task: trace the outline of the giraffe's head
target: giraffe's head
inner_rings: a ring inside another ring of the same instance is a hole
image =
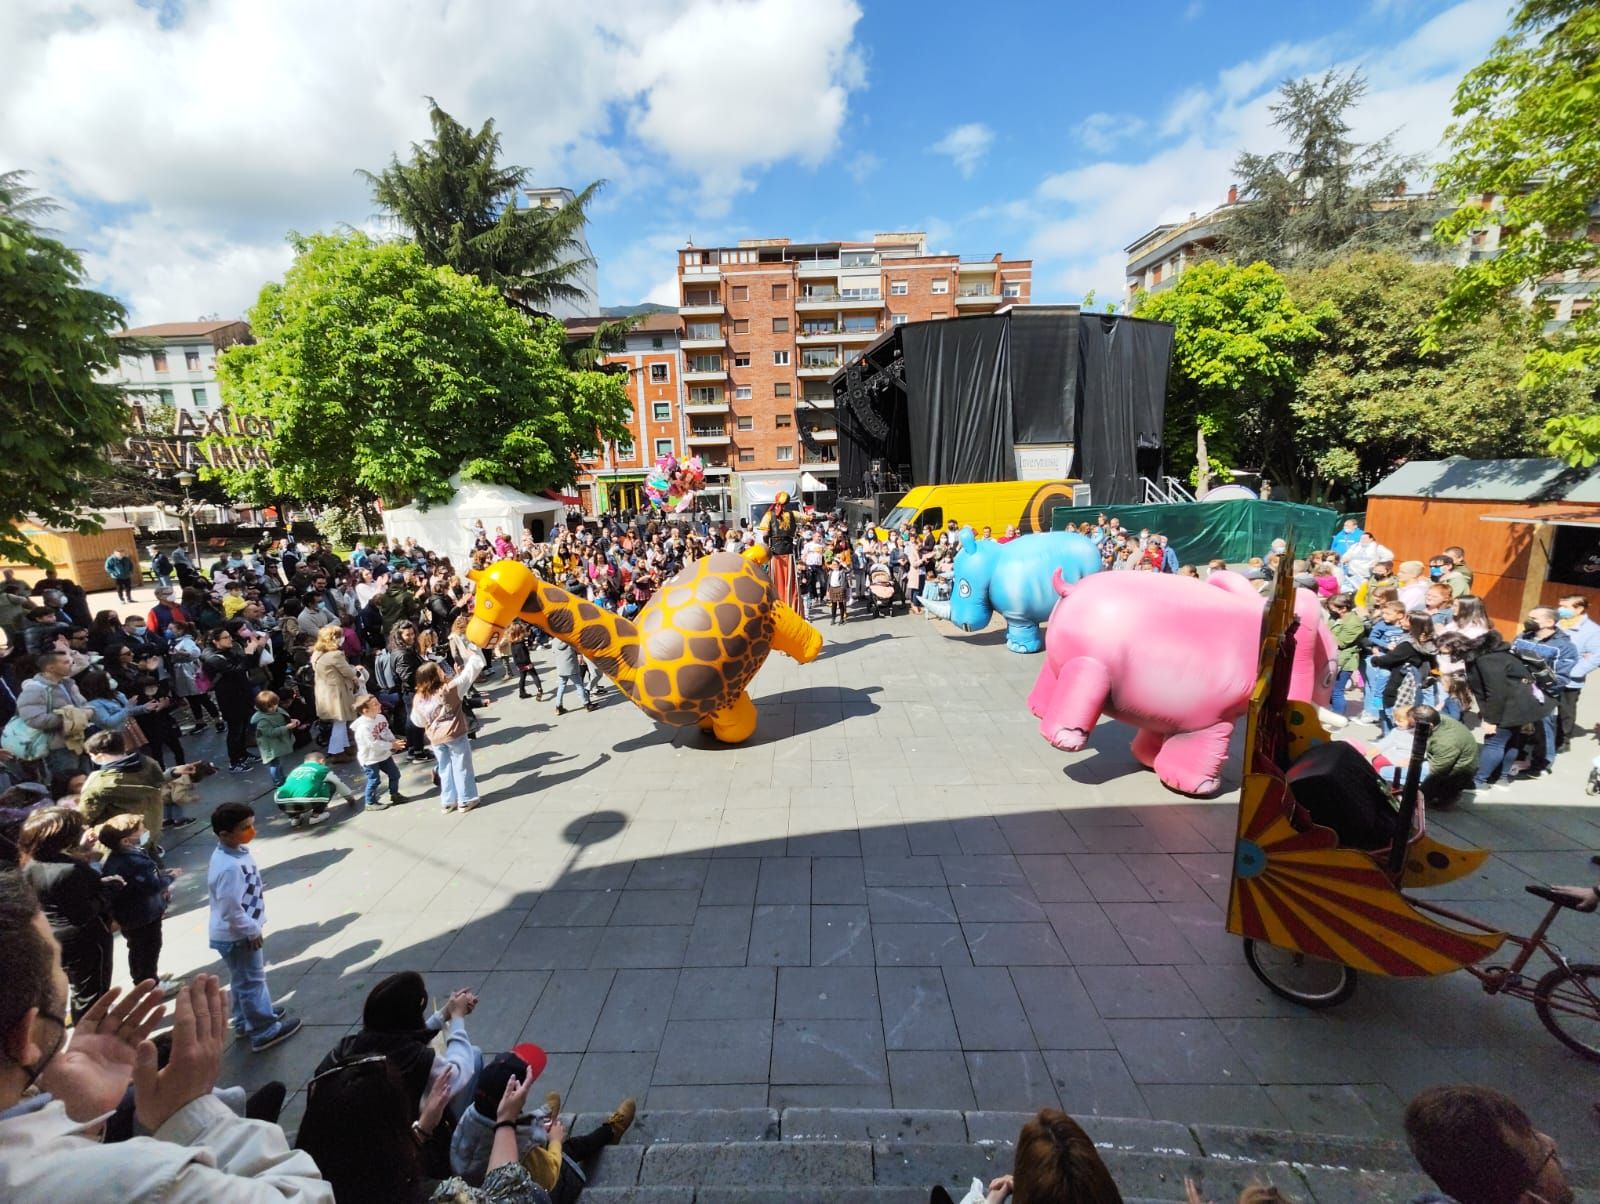
[[[475,582],[475,600],[465,635],[479,647],[488,647],[498,640],[504,631],[521,611],[527,598],[537,585],[534,575],[526,565],[516,560],[499,560],[483,568],[470,571],[467,576]]]

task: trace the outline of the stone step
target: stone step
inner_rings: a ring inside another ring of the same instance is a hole
[[[959,1201],[974,1178],[986,1181],[1011,1169],[1015,1137],[1032,1113],[791,1108],[641,1112],[621,1146],[605,1151],[585,1198],[615,1204],[896,1204],[922,1203],[933,1184],[941,1184]],[[1078,1117],[1104,1158],[1126,1201],[1182,1201],[1185,1177],[1196,1179],[1206,1200],[1231,1200],[1252,1183],[1274,1183],[1291,1199],[1319,1204],[1399,1204],[1433,1188],[1400,1142],[1135,1119]],[[1583,1204],[1600,1204],[1600,1170],[1567,1162]],[[568,1126],[580,1134],[605,1118],[585,1113]]]

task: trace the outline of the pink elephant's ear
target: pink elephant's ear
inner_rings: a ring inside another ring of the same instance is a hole
[[[1243,597],[1248,597],[1258,602],[1264,601],[1251,582],[1240,574],[1229,570],[1217,570],[1210,573],[1205,580],[1206,584],[1223,590],[1228,593]]]

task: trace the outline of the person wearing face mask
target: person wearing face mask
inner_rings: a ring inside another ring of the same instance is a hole
[[[1553,695],[1554,710],[1542,720],[1542,745],[1534,754],[1525,776],[1535,776],[1551,771],[1556,754],[1568,738],[1561,725],[1562,697],[1570,691],[1576,693],[1582,686],[1569,675],[1578,662],[1577,650],[1566,632],[1559,627],[1556,609],[1541,606],[1529,612],[1524,627],[1524,635],[1512,643],[1513,652],[1523,656],[1543,658],[1554,675],[1554,688],[1543,691]]]
[[[1576,662],[1568,671],[1567,677],[1573,686],[1563,690],[1559,701],[1560,735],[1557,752],[1568,751],[1571,735],[1576,729],[1576,714],[1579,696],[1588,675],[1600,666],[1600,626],[1588,616],[1586,596],[1579,594],[1569,594],[1560,598],[1557,611],[1558,625],[1569,637],[1577,654]]]
[[[17,695],[16,714],[24,723],[47,737],[47,749],[44,759],[46,767],[51,774],[68,774],[83,769],[81,755],[68,746],[66,717],[62,713],[67,707],[88,713],[88,703],[70,677],[70,663],[67,654],[53,651],[40,653],[35,659],[36,675],[23,683]]]
[[[63,1014],[69,990],[58,951],[36,897],[18,872],[0,872],[0,1196],[10,1204],[85,1204],[112,1199],[131,1203],[204,1204],[223,1200],[245,1204],[332,1204],[334,1196],[309,1155],[292,1149],[278,1124],[241,1118],[213,1091],[221,1066],[226,1008],[215,976],[200,975],[178,993],[170,1057],[162,1067],[149,1036],[166,1018],[154,983],[143,982],[127,993],[111,990],[76,1023],[69,1042]],[[136,1118],[146,1135],[111,1144],[101,1140],[107,1116],[117,1108],[131,1084]]]
[[[164,994],[173,988],[169,981],[163,981],[157,969],[162,945],[162,918],[171,901],[171,884],[180,871],[163,869],[149,852],[151,835],[138,814],[118,814],[106,821],[97,831],[97,840],[108,851],[101,873],[121,879],[124,885],[112,898],[110,911],[126,943],[129,972],[133,982],[156,980]]]

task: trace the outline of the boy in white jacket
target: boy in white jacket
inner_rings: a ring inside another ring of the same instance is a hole
[[[361,694],[353,701],[358,716],[350,726],[357,750],[357,759],[365,776],[364,806],[376,810],[405,801],[399,790],[400,775],[393,753],[406,747],[405,739],[396,739],[384,714],[380,700],[372,694]],[[379,803],[382,777],[387,777],[389,788],[389,803]]]
[[[303,1022],[274,1007],[265,977],[264,938],[264,887],[257,867],[246,846],[255,836],[255,816],[249,805],[224,802],[213,811],[210,823],[219,843],[212,856],[206,880],[210,902],[209,938],[211,947],[222,956],[229,969],[234,1030],[240,1036],[249,1038],[253,1052],[261,1052],[296,1034]]]

